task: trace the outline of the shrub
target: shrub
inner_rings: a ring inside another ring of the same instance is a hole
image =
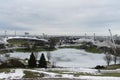
[[[105,67],[103,66],[98,65],[94,68],[97,69],[105,69]]]
[[[10,59],[0,65],[0,68],[9,68],[7,67],[12,68],[25,68],[25,66],[22,62],[17,59]]]

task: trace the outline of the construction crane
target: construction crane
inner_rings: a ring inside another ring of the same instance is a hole
[[[114,61],[116,65],[117,57],[116,55],[117,51],[116,53],[116,48],[117,48],[114,40],[112,34],[111,30],[109,29],[111,39],[113,44],[113,48],[112,48],[114,52]]]
[[[111,39],[115,49],[116,49],[116,45],[114,40],[112,34],[111,30],[109,29]]]

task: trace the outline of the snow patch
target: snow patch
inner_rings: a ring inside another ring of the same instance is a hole
[[[14,69],[16,70],[12,69],[14,70],[9,71],[11,72],[5,73],[6,72],[0,73],[0,79],[8,79],[6,80],[13,79],[21,79],[24,75],[23,70],[21,69]]]

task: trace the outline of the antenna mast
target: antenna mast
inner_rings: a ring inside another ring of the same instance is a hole
[[[116,49],[116,45],[114,40],[112,34],[111,30],[109,29],[110,34],[114,47],[113,49],[114,53],[114,62],[116,65],[117,59],[116,52],[117,54]]]
[[[111,39],[113,43],[115,50],[116,48],[115,41],[114,41],[111,30],[109,29]]]

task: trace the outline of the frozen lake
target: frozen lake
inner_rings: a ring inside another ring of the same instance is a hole
[[[66,67],[95,67],[97,65],[104,65],[106,64],[103,58],[104,56],[104,54],[98,54],[85,52],[84,50],[70,49],[59,49],[55,51],[52,51],[50,52],[51,56],[51,61],[54,61],[55,62],[57,66]],[[11,58],[12,57],[16,57],[22,59],[29,58],[31,53],[25,53],[17,52],[13,52],[15,53],[10,53]],[[37,59],[38,57],[38,61],[41,55],[41,53],[44,53],[46,55],[47,52],[39,52],[38,55]]]

